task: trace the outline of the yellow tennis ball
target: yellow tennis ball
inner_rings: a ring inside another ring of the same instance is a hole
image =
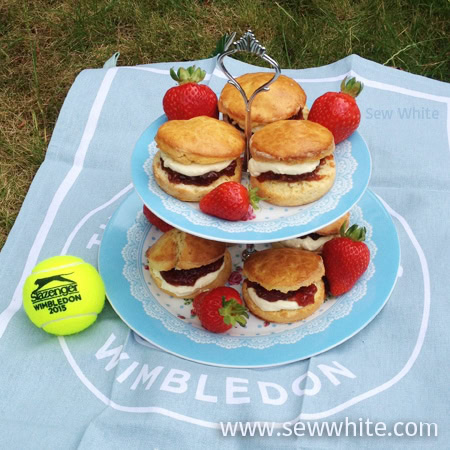
[[[102,280],[97,270],[91,265],[87,263],[80,258],[72,256],[56,256],[47,259],[37,264],[25,282],[23,290],[23,303],[26,314],[35,325],[49,333],[59,335],[68,335],[80,332],[94,323],[103,308],[105,300],[105,288]]]

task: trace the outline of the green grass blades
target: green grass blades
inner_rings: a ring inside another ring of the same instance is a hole
[[[0,4],[0,151],[0,248],[3,245],[37,169],[42,161],[61,106],[69,88],[79,71],[88,67],[100,67],[115,51],[121,51],[120,65],[131,65],[167,61],[187,61],[209,57],[215,51],[218,40],[226,33],[236,32],[238,38],[250,27],[271,56],[284,68],[304,68],[328,64],[353,53],[392,67],[440,80],[449,81],[447,0],[420,2],[400,0],[379,1],[319,0],[238,1],[212,0],[98,0],[62,1],[38,0],[23,2],[16,0],[3,0]],[[260,65],[261,59],[238,54],[245,61]]]

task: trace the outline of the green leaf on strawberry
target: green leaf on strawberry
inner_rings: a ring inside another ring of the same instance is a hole
[[[259,202],[264,199],[258,196],[258,187],[254,187],[248,186],[249,200],[251,205],[253,209],[257,210],[261,207],[259,207]]]
[[[236,299],[232,298],[228,300],[223,295],[222,300],[222,308],[219,309],[219,313],[223,318],[224,323],[228,325],[234,326],[238,324],[243,327],[245,327],[247,322],[246,320],[249,316],[246,307],[239,303]]]
[[[346,223],[343,223],[340,229],[340,236],[349,238],[354,241],[364,241],[366,236],[366,228],[364,227],[360,228],[356,223],[347,229],[346,228]]]
[[[364,86],[362,82],[357,81],[355,77],[353,77],[348,80],[346,79],[349,77],[345,77],[342,81],[340,86],[342,94],[343,93],[345,93],[355,98],[360,94],[363,89]]]
[[[176,73],[172,67],[170,70],[170,75],[172,79],[176,81],[181,85],[187,83],[198,83],[202,81],[205,77],[207,71],[198,68],[194,65],[187,68],[187,69],[180,67]]]

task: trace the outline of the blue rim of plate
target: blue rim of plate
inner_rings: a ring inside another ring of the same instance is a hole
[[[127,232],[135,224],[137,214],[142,208],[142,202],[136,192],[132,192],[120,205],[108,223],[101,244],[99,254],[99,271],[105,283],[107,296],[111,305],[118,315],[130,328],[147,341],[171,354],[193,361],[209,365],[240,368],[268,367],[286,364],[308,358],[326,351],[344,342],[356,334],[372,321],[385,305],[395,285],[400,261],[400,248],[397,233],[391,218],[381,203],[371,191],[367,190],[357,206],[363,211],[364,220],[371,224],[372,230],[371,240],[375,245],[376,251],[371,260],[375,269],[366,284],[364,295],[357,301],[353,303],[350,311],[344,316],[334,320],[322,331],[306,335],[295,343],[278,343],[267,348],[254,348],[246,346],[231,348],[209,343],[199,343],[182,334],[171,331],[160,320],[146,314],[142,303],[131,294],[130,284],[123,274],[125,263],[122,252],[127,244]],[[231,336],[223,335],[225,340]],[[155,298],[151,295],[152,301],[156,302]],[[219,340],[222,335],[217,335]]]
[[[351,146],[351,155],[356,162],[357,166],[352,176],[352,186],[346,193],[341,196],[335,206],[323,213],[313,215],[312,219],[302,224],[302,210],[284,220],[275,218],[270,220],[258,222],[253,221],[245,222],[228,222],[218,218],[205,217],[201,211],[194,207],[188,209],[190,214],[186,214],[187,203],[172,198],[156,185],[158,196],[149,189],[149,177],[144,166],[149,159],[149,146],[153,141],[159,127],[168,119],[163,115],[154,121],[142,134],[136,144],[133,152],[131,161],[133,185],[143,202],[152,212],[165,221],[181,230],[204,238],[231,243],[265,243],[288,239],[313,232],[333,222],[350,210],[359,200],[364,193],[369,183],[371,172],[371,157],[366,143],[360,134],[356,131],[347,139]],[[179,211],[167,208],[167,201],[180,206]],[[327,202],[330,192],[317,202]],[[303,208],[312,208],[318,206],[315,202]],[[264,204],[269,208],[274,205]],[[192,214],[193,220],[188,218]]]

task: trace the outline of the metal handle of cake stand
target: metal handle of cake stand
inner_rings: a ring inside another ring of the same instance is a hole
[[[245,137],[246,145],[244,159],[243,170],[248,172],[248,162],[250,157],[250,153],[251,123],[251,106],[254,99],[260,92],[269,90],[269,86],[276,81],[280,74],[281,70],[277,62],[272,58],[266,54],[266,50],[255,37],[250,29],[237,41],[231,43],[237,33],[232,34],[225,44],[225,51],[218,56],[218,65],[229,80],[228,82],[237,88],[243,98],[246,107],[245,124]],[[241,51],[254,54],[260,57],[271,65],[275,70],[274,77],[254,91],[249,100],[241,86],[225,67],[223,61],[225,57]],[[255,252],[254,244],[247,244],[245,249],[242,253],[242,259],[245,261],[251,254]],[[228,50],[232,44],[235,47]]]
[[[235,33],[233,33],[225,46],[225,51],[218,56],[218,65],[229,80],[228,82],[237,88],[244,100],[246,109],[245,122],[245,135],[246,145],[243,171],[248,171],[248,162],[250,155],[249,149],[251,134],[251,106],[254,99],[260,92],[269,90],[269,86],[279,77],[281,70],[277,62],[272,58],[266,54],[266,49],[255,38],[253,31],[249,30],[237,41],[233,42],[233,48],[228,49],[231,45],[231,41],[235,38]],[[225,57],[241,51],[254,54],[258,56],[270,64],[275,70],[273,78],[255,90],[249,99],[241,86],[225,67],[223,61]]]

